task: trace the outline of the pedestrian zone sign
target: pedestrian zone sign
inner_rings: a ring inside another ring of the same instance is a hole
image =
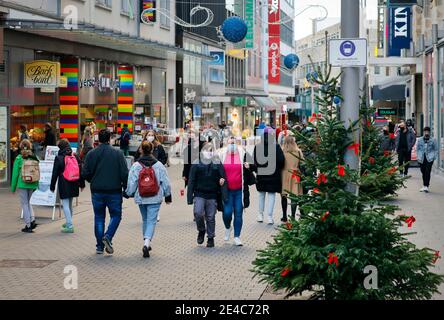
[[[367,65],[367,39],[331,39],[329,42],[329,62],[332,66],[345,67],[362,67]]]

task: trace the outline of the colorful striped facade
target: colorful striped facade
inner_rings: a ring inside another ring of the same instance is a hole
[[[118,76],[120,80],[120,89],[118,95],[118,116],[117,120],[118,128],[118,133],[120,133],[122,129],[124,124],[128,124],[129,131],[133,133],[133,85],[134,81],[133,76],[133,67],[119,66],[118,71]]]
[[[60,139],[67,138],[73,147],[78,147],[79,133],[79,108],[78,79],[79,67],[77,58],[72,58],[70,59],[65,59],[61,61],[61,72],[62,76],[66,76],[68,80],[68,84],[67,88],[60,88]]]

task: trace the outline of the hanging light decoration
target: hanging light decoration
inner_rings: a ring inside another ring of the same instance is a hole
[[[245,37],[247,33],[248,28],[244,20],[236,16],[234,16],[227,18],[223,23],[221,29],[224,38],[230,42],[235,43],[242,41]]]
[[[296,54],[290,53],[292,54],[288,54],[284,59],[284,63],[285,67],[291,70],[295,69],[299,64],[300,61],[298,56]]]

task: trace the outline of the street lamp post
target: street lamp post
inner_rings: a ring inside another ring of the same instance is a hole
[[[359,119],[359,106],[360,102],[359,97],[359,85],[360,81],[359,76],[359,67],[342,67],[341,89],[344,100],[340,112],[340,117],[348,129],[353,123]],[[359,1],[353,0],[341,0],[341,38],[359,38],[360,14],[359,5]],[[359,168],[359,156],[355,155],[354,150],[347,149],[345,156],[345,164],[355,171]],[[354,185],[349,185],[347,188],[349,192],[358,193],[358,187]],[[355,132],[351,138],[357,143],[359,143],[359,132]]]

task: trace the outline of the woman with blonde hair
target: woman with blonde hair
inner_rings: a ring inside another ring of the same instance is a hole
[[[92,129],[90,126],[86,126],[84,130],[84,133],[82,141],[82,147],[80,155],[80,159],[85,159],[86,156],[88,152],[92,150],[94,148],[93,145],[92,137],[93,133]]]
[[[283,215],[281,219],[282,222],[287,222],[287,215],[288,199],[289,195],[301,195],[303,192],[302,186],[300,182],[300,168],[300,163],[304,158],[301,149],[297,146],[295,138],[293,135],[288,135],[284,140],[283,146],[283,150],[285,158],[285,165],[282,172],[282,184],[281,203],[282,207]],[[294,220],[296,212],[297,207],[297,203],[293,200],[291,200],[291,215]]]
[[[143,138],[142,142],[143,144],[143,141],[147,141],[152,143],[154,148],[152,152],[152,155],[159,161],[164,165],[166,165],[168,160],[168,158],[164,148],[159,140],[158,136],[154,130],[148,130],[143,137]],[[141,145],[138,150],[136,155],[136,159],[137,159],[142,155],[142,143]]]
[[[38,177],[39,173],[38,164],[39,160],[33,152],[31,142],[27,139],[23,139],[20,144],[20,153],[17,157],[14,162],[11,185],[11,190],[14,194],[18,190],[21,205],[26,226],[20,231],[28,233],[32,233],[36,226],[35,220],[32,216],[32,208],[30,202],[31,197],[33,193],[38,187],[39,183],[38,179],[34,180],[37,177],[32,177],[22,176],[22,172],[35,173]],[[23,170],[26,161],[28,169]],[[33,166],[37,166],[37,168],[32,168]]]

